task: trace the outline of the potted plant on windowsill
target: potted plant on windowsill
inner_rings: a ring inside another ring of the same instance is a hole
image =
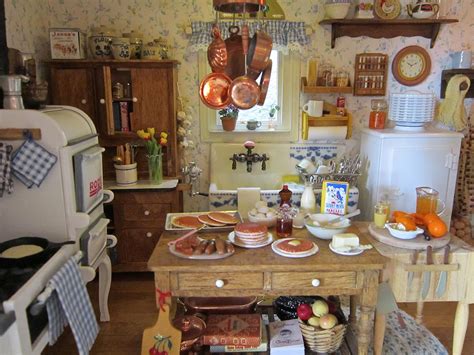
[[[232,105],[230,105],[218,111],[219,115],[220,118],[222,122],[222,126],[224,131],[232,131],[234,130],[236,126],[236,122],[238,117],[239,109]]]

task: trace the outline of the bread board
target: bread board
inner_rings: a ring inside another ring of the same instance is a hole
[[[450,243],[451,236],[448,232],[445,237],[439,238],[432,238],[428,241],[425,239],[423,234],[418,235],[416,238],[408,240],[404,240],[393,237],[386,228],[381,228],[377,227],[374,223],[370,223],[368,230],[371,236],[375,239],[380,242],[394,247],[415,250],[426,250],[427,247],[430,246],[434,249],[440,249]]]

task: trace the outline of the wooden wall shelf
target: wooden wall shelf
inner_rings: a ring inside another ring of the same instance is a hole
[[[304,93],[317,94],[346,93],[352,94],[353,90],[351,86],[344,87],[332,86],[308,86],[307,83],[307,78],[302,76],[301,81],[301,91]]]
[[[308,140],[309,128],[312,127],[333,127],[346,126],[347,130],[346,139],[350,139],[352,135],[352,125],[353,121],[352,114],[346,110],[346,116],[340,116],[336,114],[336,106],[326,102],[324,102],[323,110],[330,113],[324,115],[321,117],[315,117],[309,116],[306,112],[302,111],[302,140]]]
[[[327,19],[318,23],[321,25],[331,25],[331,48],[335,48],[335,40],[340,37],[346,36],[353,37],[366,36],[374,38],[391,38],[399,36],[411,37],[415,36],[419,36],[427,38],[431,40],[429,48],[433,48],[440,29],[441,24],[454,23],[459,21],[456,19],[397,19],[393,20],[371,19]]]

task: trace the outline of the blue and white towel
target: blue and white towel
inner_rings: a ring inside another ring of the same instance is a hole
[[[11,153],[13,148],[11,145],[7,145],[3,143],[0,143],[0,196],[1,198],[6,191],[10,195],[13,191],[13,182],[11,174]]]
[[[55,290],[47,301],[47,307],[49,322],[50,345],[52,345],[63,331],[65,324],[69,323],[80,355],[88,354],[98,334],[99,328],[92,306],[88,293],[80,274],[79,267],[74,258],[70,258],[64,266],[53,276],[48,285]]]
[[[57,160],[56,156],[31,139],[27,139],[12,156],[12,167],[13,175],[29,188],[33,186],[33,184],[39,187]]]

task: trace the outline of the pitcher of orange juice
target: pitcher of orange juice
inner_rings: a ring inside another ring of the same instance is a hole
[[[439,197],[439,192],[431,187],[417,187],[416,190],[417,195],[416,208],[416,212],[424,215],[430,213],[435,213],[440,215],[444,212],[445,208],[445,204]],[[437,209],[441,206],[441,210]]]

